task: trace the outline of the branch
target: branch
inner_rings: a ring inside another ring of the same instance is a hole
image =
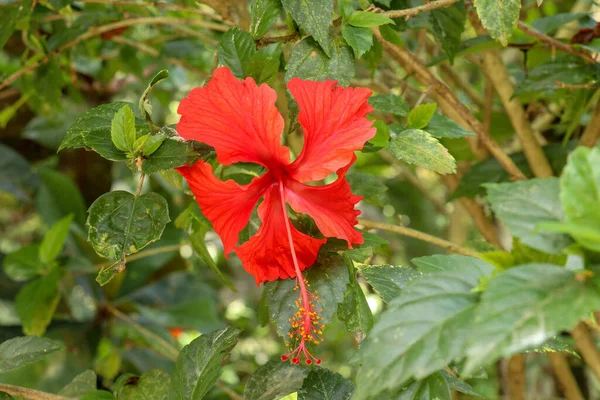
[[[102,35],[104,33],[127,27],[146,24],[153,25],[189,25],[203,27],[223,32],[227,30],[226,26],[214,23],[190,19],[186,19],[169,17],[142,17],[109,23],[105,25],[89,28],[88,31],[44,56],[40,60],[29,63],[11,75],[0,83],[0,90],[5,88],[23,75],[32,71],[39,66],[47,63],[62,52],[73,47],[78,44],[91,38]]]
[[[286,43],[290,42],[295,41],[301,38],[300,34],[297,32],[288,35],[273,37],[262,37],[256,41],[257,48],[264,47],[270,44],[281,42],[282,43]]]
[[[594,110],[592,117],[584,131],[579,141],[579,145],[584,146],[591,148],[595,146],[600,136],[600,101],[598,101]]]
[[[454,109],[461,119],[465,121],[478,136],[482,142],[490,152],[499,162],[514,180],[524,180],[526,177],[513,161],[504,152],[489,134],[485,130],[481,122],[459,101],[451,90],[437,79],[427,68],[424,64],[405,48],[393,44],[386,41],[381,35],[378,28],[372,28],[373,33],[377,40],[381,42],[385,50],[399,63],[407,70],[414,71],[416,79],[426,86],[431,87],[429,92],[434,99],[440,103],[446,103],[447,106]]]
[[[399,234],[437,245],[454,253],[460,254],[468,256],[479,257],[479,253],[462,247],[446,240],[409,228],[397,225],[390,224],[367,220],[359,218],[357,222],[366,229],[378,229]]]
[[[537,38],[541,42],[552,49],[557,49],[564,52],[580,57],[589,63],[595,64],[596,62],[592,56],[589,53],[576,49],[569,45],[559,41],[553,38],[538,31],[522,22],[518,22],[517,28],[526,34],[533,37]]]
[[[591,332],[584,322],[580,322],[572,331],[571,333],[580,352],[584,360],[594,373],[596,378],[600,380],[600,353],[597,348]]]
[[[465,92],[465,93],[480,109],[484,109],[486,105],[484,99],[473,89],[473,85],[469,83],[464,81],[450,66],[445,63],[440,65],[440,72],[445,81],[449,81]]]
[[[428,3],[417,7],[401,10],[393,10],[380,13],[390,18],[403,18],[408,19],[417,15],[417,14],[439,8],[446,8],[459,1],[460,0],[440,0]]]
[[[515,91],[507,70],[497,50],[491,50],[483,52],[483,57],[484,71],[494,86],[499,96],[510,119],[522,146],[529,165],[534,175],[539,178],[550,177],[554,175],[553,171],[547,158],[535,136],[530,124],[526,113],[519,99],[512,97]],[[481,24],[476,14],[472,10],[469,14],[471,23],[478,34],[486,34],[485,30]]]
[[[553,368],[555,376],[559,383],[562,391],[567,400],[584,400],[584,398],[569,366],[568,360],[562,353],[556,352],[551,352],[547,354]]]
[[[525,376],[526,362],[524,354],[516,354],[509,359],[508,364],[508,381],[509,395],[511,400],[526,400],[526,374]]]
[[[5,384],[0,383],[0,392],[4,392],[9,394],[13,396],[22,397],[26,399],[35,400],[73,400],[73,398],[58,395],[17,386]]]

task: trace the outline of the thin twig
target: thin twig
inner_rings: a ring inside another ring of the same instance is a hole
[[[31,72],[41,65],[45,64],[62,52],[73,47],[78,44],[93,37],[99,36],[104,33],[131,26],[148,24],[161,25],[184,25],[186,24],[215,30],[223,32],[227,30],[226,26],[209,22],[171,17],[144,17],[114,22],[100,26],[88,28],[90,29],[71,41],[68,42],[36,61],[30,62],[0,83],[0,90],[5,88],[23,75]]]
[[[255,41],[258,48],[263,47],[271,44],[280,42],[281,43],[286,43],[294,41],[299,40],[301,36],[298,32],[294,32],[294,33],[286,35],[274,37],[263,37]]]
[[[538,31],[522,22],[518,22],[517,28],[523,32],[528,35],[536,38],[549,47],[553,49],[557,49],[564,52],[580,57],[589,63],[595,64],[596,62],[592,56],[589,53],[576,49],[569,45],[559,41],[553,38]]]
[[[564,354],[557,352],[549,352],[548,357],[554,371],[555,376],[559,383],[562,391],[567,400],[584,400],[584,398],[569,365],[567,358]]]
[[[598,380],[600,378],[600,352],[599,352],[592,334],[587,326],[584,322],[580,322],[571,332],[573,338],[584,360],[593,372]]]
[[[431,243],[455,253],[468,256],[479,257],[479,253],[469,249],[464,248],[458,245],[443,239],[438,238],[432,235],[402,226],[384,223],[362,219],[358,219],[358,223],[367,229],[378,229],[399,234],[417,239],[423,241]]]
[[[22,397],[26,399],[35,400],[74,400],[74,398],[62,396],[50,393],[40,391],[12,385],[4,384],[0,383],[0,392],[4,392],[9,394],[13,396]]]
[[[417,7],[401,10],[393,10],[380,13],[390,18],[403,18],[408,19],[417,15],[417,14],[439,8],[446,8],[459,1],[460,0],[441,0],[437,1],[433,1]]]
[[[579,141],[579,145],[584,146],[591,148],[595,146],[600,136],[600,102],[599,100],[594,109],[592,117],[584,131]]]
[[[445,81],[449,81],[456,86],[465,92],[465,93],[480,109],[484,109],[486,105],[484,100],[473,88],[472,84],[464,81],[450,66],[444,63],[440,65],[440,72]]]

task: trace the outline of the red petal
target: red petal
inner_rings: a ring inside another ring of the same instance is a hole
[[[302,182],[321,180],[331,173],[345,166],[351,162],[354,151],[362,148],[365,142],[375,135],[376,129],[371,127],[373,122],[366,119],[366,114],[374,109],[366,102],[371,93],[369,89],[357,88],[345,88],[337,86],[335,81],[316,82],[312,81],[304,81],[294,77],[288,84],[288,88],[296,100],[300,108],[299,121],[303,128],[304,134],[304,149],[296,161],[289,167],[288,171],[295,180]]]
[[[222,181],[215,177],[210,164],[200,160],[192,166],[181,167],[177,169],[187,181],[204,215],[212,224],[216,232],[221,238],[223,242],[225,255],[232,251],[238,240],[239,232],[248,224],[253,208],[271,182],[272,176],[268,173],[261,177],[253,179],[249,185],[242,186],[231,180]]]
[[[323,235],[327,237],[334,237],[348,241],[348,248],[352,248],[352,244],[360,244],[364,242],[361,232],[357,231],[354,227],[357,223],[356,217],[360,214],[360,210],[355,210],[355,206],[363,197],[351,194],[350,185],[344,176],[351,163],[344,168],[338,171],[338,179],[333,183],[323,186],[310,186],[291,180],[286,181],[286,200],[295,211],[310,215]],[[355,160],[354,155],[351,162]]]
[[[288,217],[284,214],[278,185],[274,185],[266,193],[263,203],[259,206],[258,211],[262,223],[256,234],[248,241],[235,249],[235,251],[247,272],[254,276],[257,284],[267,281],[281,279],[292,278],[296,276],[289,243],[287,237],[285,224],[290,223]],[[326,240],[313,238],[297,230],[294,226],[290,224],[295,251],[300,269],[304,270],[315,262],[319,249]]]
[[[289,149],[281,144],[281,135],[284,129],[284,121],[275,106],[276,92],[265,84],[258,87],[252,77],[241,81],[234,77],[228,68],[222,67],[214,71],[213,77],[206,86],[193,89],[181,102],[178,109],[181,119],[177,126],[178,134],[186,139],[200,141],[215,148],[218,162],[227,165],[238,162],[251,162],[261,164],[268,167],[274,163],[281,164],[289,164]]]

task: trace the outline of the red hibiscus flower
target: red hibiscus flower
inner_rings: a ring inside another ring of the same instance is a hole
[[[375,130],[365,115],[374,109],[366,102],[371,93],[368,89],[338,87],[334,81],[317,82],[293,79],[286,85],[300,107],[299,122],[304,132],[304,146],[300,155],[292,162],[289,149],[280,143],[285,123],[275,106],[276,92],[265,84],[258,86],[251,77],[239,82],[227,67],[215,69],[213,77],[205,87],[196,88],[179,104],[178,113],[182,116],[176,131],[185,139],[203,142],[215,148],[218,162],[225,165],[241,162],[258,163],[268,171],[247,185],[240,185],[232,180],[222,181],[214,175],[211,165],[203,161],[178,169],[187,181],[201,209],[223,241],[225,254],[235,251],[247,272],[254,276],[257,284],[267,281],[296,277],[300,291],[299,312],[292,323],[292,336],[300,340],[300,346],[290,355],[296,364],[301,351],[309,364],[312,358],[303,343],[318,341],[319,318],[312,303],[316,298],[307,289],[301,272],[315,262],[319,249],[326,239],[314,238],[301,232],[292,225],[288,217],[287,204],[296,212],[310,215],[324,236],[346,240],[349,248],[363,242],[362,234],[354,228],[359,211],[354,208],[361,197],[353,195],[344,175],[355,159],[354,151],[362,148],[365,142],[374,136]],[[243,244],[237,247],[239,233],[248,223],[254,207],[263,198],[257,212],[262,223],[256,234]],[[333,183],[321,186],[310,186],[305,183],[323,179],[333,172],[337,172],[338,178]]]

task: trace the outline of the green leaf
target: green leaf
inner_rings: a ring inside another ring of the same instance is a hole
[[[7,192],[13,195],[18,199],[24,201],[29,201],[32,193],[36,190],[39,185],[39,179],[33,172],[30,163],[21,154],[0,142],[0,170],[3,172],[0,175],[0,192]]]
[[[390,139],[390,131],[387,125],[383,121],[377,120],[372,124],[377,130],[376,135],[368,142],[374,146],[383,148],[388,147]]]
[[[521,5],[520,0],[475,0],[474,3],[479,17],[483,25],[494,39],[499,40],[505,47],[508,43],[508,39],[512,36],[512,31],[516,26],[518,21]]]
[[[278,74],[282,52],[281,51],[281,43],[273,43],[258,50],[252,57],[247,67],[247,75],[253,77],[257,84],[272,82]]]
[[[567,223],[590,227],[597,233],[600,222],[600,148],[589,149],[584,147],[578,147],[569,157],[567,164],[560,179],[560,198]],[[589,235],[589,228],[580,233],[571,232],[572,236],[583,246],[591,250],[600,252],[600,242]]]
[[[356,11],[348,18],[347,23],[354,26],[359,27],[371,27],[389,24],[395,24],[393,20],[381,14],[370,12],[360,11]]]
[[[317,262],[304,272],[304,277],[310,284],[310,291],[318,291],[318,295],[321,299],[320,304],[323,312],[319,313],[325,324],[329,323],[333,315],[336,311],[339,303],[343,302],[347,285],[349,281],[347,268],[341,256],[330,254],[321,254]],[[299,296],[299,291],[293,289],[297,286],[296,279],[286,279],[264,283],[267,294],[267,298],[271,319],[275,324],[279,335],[286,338],[290,328],[289,320],[297,310],[295,303]]]
[[[396,30],[394,30],[391,26],[385,25],[383,25],[379,27],[379,28],[381,36],[387,41],[398,46],[405,46],[405,43],[401,36],[400,36]]]
[[[281,0],[253,0],[250,7],[251,24],[249,30],[250,33],[254,39],[258,39],[268,32],[271,27],[277,20],[281,14],[282,10]]]
[[[156,73],[150,82],[140,98],[138,104],[138,109],[140,114],[147,123],[152,124],[152,104],[148,98],[154,86],[165,80],[169,77],[169,70],[163,69]]]
[[[24,2],[16,2],[7,6],[3,8],[4,15],[3,16],[3,22],[0,27],[0,49],[2,49],[14,31],[17,20],[28,13],[30,6],[28,2],[22,1]]]
[[[144,141],[141,150],[144,156],[147,157],[155,153],[165,140],[166,136],[159,134],[151,135]]]
[[[97,377],[94,371],[90,370],[86,370],[78,375],[66,386],[57,393],[61,396],[68,397],[81,397],[87,393],[95,391],[97,387]]]
[[[354,58],[351,48],[347,46],[342,37],[332,41],[331,57],[328,57],[312,38],[307,37],[295,45],[292,51],[286,67],[285,81],[287,82],[294,77],[298,77],[302,79],[320,81],[330,79],[337,80],[340,85],[347,86],[350,82],[355,73]]]
[[[421,129],[428,125],[434,115],[437,108],[437,104],[433,103],[429,103],[420,105],[411,110],[407,118],[407,128],[417,129]]]
[[[15,308],[21,320],[23,331],[26,335],[31,335],[40,336],[44,334],[47,327],[50,323],[60,300],[61,295],[58,284],[63,275],[57,267],[50,274],[35,280],[24,286],[18,293],[15,300]]]
[[[68,236],[70,226],[73,220],[73,214],[70,214],[65,217],[52,226],[50,230],[45,234],[40,246],[39,253],[39,259],[44,264],[48,264],[55,260],[60,253]]]
[[[356,278],[356,272],[352,262],[348,259],[349,283],[346,290],[344,301],[338,308],[338,318],[344,323],[348,332],[358,332],[357,338],[364,337],[372,329],[374,322],[374,318],[361,287]]]
[[[346,379],[340,374],[324,368],[312,368],[304,380],[302,386],[298,392],[298,400],[350,400],[354,391],[354,385],[351,380]]]
[[[257,369],[251,377],[247,381],[244,392],[244,400],[278,400],[287,395],[298,391],[302,386],[304,380],[309,373],[309,369],[301,365],[295,365],[277,360],[278,361],[271,361]]]
[[[1,391],[0,392],[0,400],[14,400],[14,398],[9,394],[5,392]]]
[[[411,281],[423,274],[412,267],[406,267],[390,265],[363,265],[358,268],[361,275],[373,288],[387,304],[396,297],[400,295],[402,289]]]
[[[161,171],[168,170],[191,163],[199,157],[199,154],[194,151],[193,147],[189,144],[170,139],[166,139],[149,157],[142,162],[142,171],[147,174],[151,174]]]
[[[490,275],[494,268],[491,264],[483,260],[471,256],[455,255],[435,255],[423,257],[415,258],[411,260],[418,268],[421,273],[428,274],[433,274],[441,272],[446,272],[469,273],[472,271],[479,271],[478,273],[482,276]]]
[[[370,232],[362,231],[364,242],[358,245],[354,244],[353,249],[347,249],[347,245],[343,241],[339,248],[344,250],[344,255],[352,260],[357,262],[362,263],[374,254],[374,250],[379,249],[381,246],[390,244],[379,236]]]
[[[394,400],[451,400],[452,398],[450,388],[442,373],[440,372],[436,372],[424,379],[415,381],[403,388],[401,392],[398,393]]]
[[[467,360],[464,373],[472,372],[476,367],[489,364],[501,357],[509,356],[531,346],[538,346],[562,330],[570,330],[583,318],[587,317],[592,312],[600,308],[600,296],[594,282],[577,280],[575,273],[551,264],[529,264],[507,270],[497,275],[488,282],[487,289],[483,294],[470,331],[467,349]]]
[[[127,151],[131,152],[133,150],[135,142],[137,138],[134,115],[131,109],[128,105],[125,105],[117,111],[114,116],[111,123],[111,139],[114,145],[120,150],[127,152]]]
[[[354,27],[347,24],[343,23],[341,28],[342,34],[347,43],[351,46],[357,59],[359,58],[369,50],[373,44],[373,38],[371,30],[368,28]]]
[[[390,152],[397,158],[420,167],[432,170],[441,174],[448,174],[456,172],[456,162],[445,147],[425,131],[417,129],[409,129],[405,130],[399,125],[394,124],[389,126],[392,131],[398,135],[391,140],[389,147]]]
[[[382,95],[371,96],[368,100],[369,104],[377,111],[384,112],[388,112],[396,115],[403,116],[407,116],[410,110],[408,104],[404,98],[400,96],[392,94],[380,94]]]
[[[23,247],[7,255],[4,259],[2,264],[4,271],[9,278],[17,282],[29,280],[42,272],[44,267],[39,257],[39,245],[35,244]]]
[[[447,370],[443,369],[439,371],[439,372],[445,379],[450,390],[454,390],[473,397],[483,397],[474,390],[472,386],[455,376],[450,373]]]
[[[256,52],[256,47],[253,39],[251,35],[237,27],[233,27],[224,33],[218,46],[217,51],[220,64],[228,67],[236,77],[241,78],[248,76],[247,68],[252,58]]]
[[[76,148],[87,147],[88,151],[91,147],[85,144],[83,135],[86,134],[93,136],[105,137],[110,141],[111,134],[112,120],[117,111],[126,105],[133,106],[131,103],[123,102],[115,102],[104,104],[94,108],[87,110],[85,114],[77,119],[72,126],[68,130],[58,150],[59,151],[66,148]],[[146,128],[145,122],[137,116],[135,120],[136,129]],[[114,151],[118,152],[118,149],[113,145]]]
[[[486,270],[477,265],[458,265],[448,271],[443,271],[415,278],[389,305],[388,309],[383,312],[370,334],[362,343],[357,356],[363,364],[357,378],[357,399],[369,398],[386,391],[396,391],[413,379],[421,379],[452,362],[463,358],[466,339],[477,302],[478,295],[473,290],[479,283],[480,279],[490,274],[493,268],[490,264]],[[460,263],[461,259],[450,259],[451,263]]]
[[[333,11],[333,0],[282,0],[283,7],[299,25],[302,29],[312,36],[328,56],[334,56],[330,51],[329,34],[329,27],[331,23],[331,18]]]
[[[238,337],[241,331],[235,328],[228,327],[222,330],[215,331],[209,334],[202,335],[183,348],[177,359],[172,377],[172,386],[178,399],[195,400],[202,399],[215,383],[221,374],[223,365],[227,362],[232,349],[237,343]]]
[[[118,391],[117,396],[119,400],[145,400],[149,399],[156,400],[170,400],[171,378],[169,374],[164,371],[158,369],[154,369],[144,373],[135,383],[126,385]]]
[[[559,199],[559,178],[544,178],[498,184],[484,184],[488,191],[488,200],[496,216],[501,219],[515,237],[519,238],[526,245],[551,254],[558,254],[572,242],[567,235],[544,232],[540,232],[536,225],[545,222],[555,222],[563,220],[563,214]]]
[[[122,260],[118,260],[112,264],[101,269],[98,273],[96,280],[102,287],[111,281],[111,280],[122,272],[126,269],[126,264]]]
[[[62,173],[46,168],[38,168],[37,172],[43,183],[37,194],[36,201],[36,209],[47,225],[52,225],[56,223],[66,216],[73,214],[75,222],[81,226],[85,224],[85,215],[86,209],[85,202],[81,193],[78,188],[70,177]]]
[[[81,400],[114,400],[115,398],[113,394],[111,392],[103,390],[96,390],[92,392],[90,392],[81,397]]]
[[[424,129],[424,130],[434,137],[439,138],[462,138],[462,137],[475,135],[475,133],[462,127],[451,119],[439,113],[435,113]]]
[[[447,54],[451,64],[458,49],[459,50],[461,42],[461,37],[465,27],[467,12],[463,1],[459,1],[446,8],[440,8],[432,10],[429,16],[432,32],[436,39],[441,43],[442,47]]]
[[[0,374],[37,361],[56,351],[65,349],[63,345],[55,341],[49,339],[32,336],[18,337],[12,338],[0,343]]]
[[[346,174],[346,180],[350,183],[353,193],[357,195],[362,196],[366,199],[383,200],[388,188],[382,181],[381,177],[376,176],[372,174],[361,172],[353,172],[355,171]]]
[[[128,192],[122,191],[112,191],[101,196],[88,208],[88,215],[87,224],[89,228],[89,240],[98,254],[104,257],[112,259],[120,259],[125,255],[135,253],[160,238],[165,226],[170,221],[167,201],[163,197],[155,193],[148,193],[138,197]]]
[[[586,17],[588,15],[585,13],[561,13],[553,15],[546,17],[538,18],[532,22],[531,26],[538,31],[545,34],[548,34],[562,26],[576,20]]]

